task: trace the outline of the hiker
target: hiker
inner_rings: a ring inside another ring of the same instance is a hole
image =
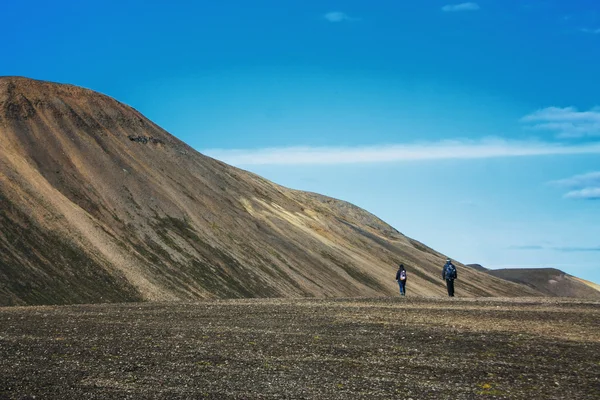
[[[446,263],[443,268],[442,274],[442,278],[446,280],[447,289],[449,297],[454,297],[454,280],[457,279],[457,271],[450,258],[447,258]]]
[[[398,281],[400,293],[401,296],[405,296],[406,290],[406,284],[407,276],[405,268],[403,264],[400,264],[396,276],[396,280]]]

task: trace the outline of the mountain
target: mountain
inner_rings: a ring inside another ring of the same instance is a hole
[[[288,189],[199,153],[143,116],[140,112],[107,96],[83,88],[16,77],[0,77],[0,305],[65,304],[78,303],[193,300],[202,298],[388,296],[398,294],[394,275],[399,262],[406,264],[409,275],[408,294],[442,296],[445,290],[440,276],[444,258],[441,254],[404,235],[368,212],[348,203],[320,195]],[[457,296],[507,296],[540,295],[536,290],[460,266]]]
[[[468,264],[465,266],[475,270],[482,272],[487,272],[488,270],[488,269],[479,264]]]
[[[488,270],[489,274],[506,280],[525,285],[548,296],[589,298],[600,299],[600,287],[593,283],[570,275],[560,270],[551,268],[542,268],[520,269],[508,269]]]

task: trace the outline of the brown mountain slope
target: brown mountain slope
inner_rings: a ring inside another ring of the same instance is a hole
[[[510,269],[488,270],[488,273],[494,276],[514,282],[526,285],[548,296],[572,297],[600,299],[600,292],[595,284],[570,275],[560,270],[551,268],[541,268],[519,269]]]
[[[402,234],[364,210],[344,202],[318,195],[284,188],[255,175],[201,155],[132,109],[106,96],[79,87],[11,77],[0,78],[0,304],[41,304],[240,297],[373,296],[396,295],[395,263],[406,263],[410,275],[409,294],[444,295],[440,273],[443,256]],[[540,295],[537,291],[465,268],[456,292],[463,296],[497,296]]]

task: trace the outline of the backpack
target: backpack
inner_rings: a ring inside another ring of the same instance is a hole
[[[446,270],[445,277],[447,280],[452,280],[456,278],[456,267],[451,263],[446,266]]]
[[[402,270],[400,274],[400,280],[406,280],[406,270]]]

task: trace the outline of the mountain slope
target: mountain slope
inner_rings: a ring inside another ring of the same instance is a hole
[[[398,261],[407,265],[410,277],[409,294],[444,295],[440,274],[444,256],[405,236],[371,214],[345,202],[310,193],[291,190],[198,153],[141,115],[138,111],[107,96],[80,87],[6,76],[0,79],[0,280],[0,305],[82,303],[149,300],[191,300],[200,298],[334,296],[384,296],[396,294],[395,271]],[[540,295],[535,290],[464,268],[456,293],[463,296],[503,296]]]
[[[589,298],[600,299],[600,292],[597,285],[579,278],[574,277],[560,270],[551,268],[541,268],[519,269],[510,269],[488,270],[488,274],[517,283],[523,284],[548,296]]]

